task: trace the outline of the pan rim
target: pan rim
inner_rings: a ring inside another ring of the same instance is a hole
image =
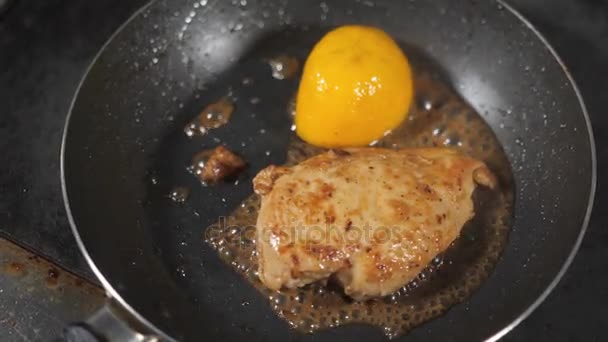
[[[107,47],[134,19],[138,17],[150,7],[157,0],[150,0],[136,11],[111,34],[101,47],[89,64],[79,82],[71,102],[63,129],[61,146],[60,151],[60,171],[62,194],[64,205],[71,230],[81,253],[85,257],[86,262],[100,282],[109,298],[117,303],[131,315],[154,333],[165,340],[172,341],[176,341],[172,337],[168,335],[147,319],[128,303],[116,290],[106,278],[97,266],[90,255],[79,233],[70,208],[69,199],[67,192],[67,184],[65,180],[65,150],[68,130],[75,104],[82,87],[88,76],[92,68],[96,65],[97,61],[105,51]],[[108,305],[109,301],[104,305]]]
[[[484,340],[488,342],[495,342],[502,338],[530,316],[533,311],[538,308],[555,288],[566,272],[577,254],[588,227],[592,212],[597,184],[597,160],[595,140],[591,123],[585,102],[576,83],[569,70],[555,50],[544,36],[537,30],[535,26],[518,11],[503,0],[493,0],[499,5],[505,8],[531,31],[532,31],[561,67],[577,97],[585,122],[589,139],[591,158],[591,181],[586,212],[577,238],[569,254],[559,271],[538,297],[510,323]],[[96,265],[89,253],[80,235],[70,208],[70,203],[67,191],[67,185],[65,175],[65,154],[67,134],[76,101],[91,70],[96,64],[100,56],[105,52],[108,45],[136,18],[151,6],[157,0],[150,0],[135,12],[111,34],[101,47],[89,64],[79,82],[73,95],[63,128],[60,152],[60,177],[63,201],[70,227],[80,251],[89,266],[103,287],[107,295],[137,320],[143,324],[153,333],[165,340],[175,341],[175,339],[168,335],[147,319],[128,303],[111,284]]]
[[[494,342],[499,340],[511,331],[532,314],[535,309],[539,307],[555,288],[563,277],[573,261],[579,249],[588,227],[590,220],[594,202],[597,183],[597,160],[595,140],[591,123],[585,102],[576,82],[572,76],[570,71],[556,51],[548,41],[529,20],[513,7],[504,0],[496,0],[496,2],[505,8],[525,25],[530,30],[535,34],[537,38],[541,41],[561,67],[577,97],[584,117],[589,139],[591,158],[591,180],[589,196],[585,216],[578,236],[567,258],[557,274],[545,289],[532,304],[529,305],[518,317],[505,327],[485,340],[487,342]]]

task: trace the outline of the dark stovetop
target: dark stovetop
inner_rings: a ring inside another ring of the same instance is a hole
[[[105,40],[136,9],[147,0],[123,1],[117,0],[95,1],[60,0],[17,0],[7,12],[0,14],[0,94],[0,152],[5,166],[0,169],[0,236],[5,236],[82,276],[93,278],[78,250],[69,228],[61,198],[59,175],[59,148],[64,120],[73,94],[86,67]],[[559,286],[535,312],[505,339],[511,341],[608,341],[608,278],[608,233],[608,214],[600,209],[608,203],[608,192],[604,191],[600,180],[590,227],[577,257]],[[528,18],[549,40],[568,65],[580,87],[589,110],[594,128],[597,145],[599,176],[608,171],[608,138],[602,131],[608,128],[608,118],[603,111],[608,105],[608,98],[605,94],[608,84],[608,1],[594,0],[507,0]]]

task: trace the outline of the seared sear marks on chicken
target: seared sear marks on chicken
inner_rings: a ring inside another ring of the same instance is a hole
[[[446,148],[392,150],[376,148],[362,148],[328,152],[317,156],[290,168],[271,166],[261,171],[254,179],[254,191],[261,196],[262,201],[257,223],[257,249],[259,261],[259,277],[267,287],[277,290],[283,287],[293,288],[334,276],[343,286],[346,294],[358,299],[388,295],[397,290],[414,278],[458,237],[464,224],[474,216],[472,194],[477,184],[493,188],[496,182],[495,177],[484,163]]]

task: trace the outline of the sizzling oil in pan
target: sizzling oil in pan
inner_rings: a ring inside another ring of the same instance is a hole
[[[284,290],[277,292],[266,289],[258,279],[255,246],[255,228],[260,202],[256,194],[249,198],[227,218],[227,224],[210,226],[206,232],[207,242],[217,250],[225,261],[244,276],[252,285],[269,298],[272,309],[293,327],[305,332],[352,323],[370,324],[381,328],[387,337],[396,337],[429,320],[442,314],[452,306],[464,300],[473,293],[491,272],[507,240],[512,213],[513,189],[511,169],[504,151],[488,125],[454,90],[428,72],[419,70],[415,77],[416,101],[407,120],[390,134],[375,143],[378,147],[395,148],[429,146],[450,146],[486,162],[499,178],[499,187],[495,192],[478,187],[474,195],[476,215],[463,229],[459,238],[414,280],[392,295],[383,298],[359,302],[351,300],[343,294],[337,285],[315,283],[299,289]],[[288,152],[287,164],[294,164],[324,151],[303,142],[293,135]]]

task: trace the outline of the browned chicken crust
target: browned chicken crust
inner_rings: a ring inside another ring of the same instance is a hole
[[[471,197],[477,183],[492,188],[496,182],[495,177],[484,163],[446,148],[392,150],[375,148],[361,148],[329,152],[316,156],[290,168],[271,166],[261,171],[254,179],[254,191],[263,198],[257,224],[257,249],[259,260],[259,277],[267,287],[277,290],[283,287],[294,288],[334,276],[343,285],[345,293],[358,299],[388,295],[399,289],[419,274],[437,255],[445,250],[459,235],[464,224],[475,215]]]

